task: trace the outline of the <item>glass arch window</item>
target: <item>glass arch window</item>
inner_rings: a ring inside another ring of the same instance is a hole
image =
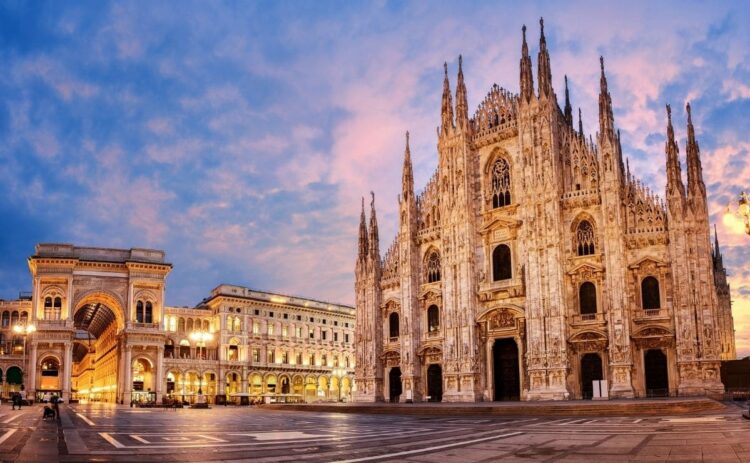
[[[399,337],[399,318],[398,313],[394,312],[389,315],[389,338],[395,338]]]
[[[433,251],[430,255],[427,261],[427,282],[429,283],[436,282],[441,280],[441,268],[440,257],[437,252]]]
[[[439,331],[440,325],[440,321],[439,308],[435,305],[431,305],[428,309],[427,313],[428,323],[428,332],[433,333]]]
[[[575,245],[578,256],[591,255],[595,253],[595,237],[594,230],[590,222],[583,220],[577,226],[575,238]]]
[[[493,208],[500,208],[511,204],[510,181],[510,170],[508,162],[504,159],[500,158],[495,160],[492,166],[491,176],[492,202]]]

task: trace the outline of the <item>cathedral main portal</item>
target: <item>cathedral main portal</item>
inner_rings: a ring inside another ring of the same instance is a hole
[[[494,401],[520,400],[519,352],[515,340],[508,338],[495,340],[492,351],[493,355]]]

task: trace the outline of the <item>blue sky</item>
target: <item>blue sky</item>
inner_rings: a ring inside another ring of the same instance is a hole
[[[37,242],[70,242],[82,245],[161,248],[175,266],[168,283],[168,303],[192,306],[219,283],[226,282],[347,303],[353,301],[353,270],[360,196],[376,191],[383,251],[394,237],[404,133],[410,129],[417,186],[423,185],[436,167],[435,128],[438,124],[443,61],[447,61],[454,82],[458,54],[463,54],[470,106],[474,109],[494,82],[517,92],[521,25],[526,23],[535,66],[539,17],[544,15],[555,89],[562,96],[563,75],[570,77],[573,106],[582,108],[586,133],[594,133],[597,124],[598,56],[604,54],[616,118],[632,170],[659,194],[664,190],[664,103],[671,102],[684,156],[685,102],[692,101],[713,218],[717,222],[731,278],[739,346],[750,354],[750,279],[748,239],[720,219],[733,194],[750,187],[750,135],[750,10],[744,3],[636,2],[628,6],[596,2],[501,5],[496,2],[159,2],[4,2],[0,5],[0,167],[0,297],[11,298],[32,285],[24,262]]]

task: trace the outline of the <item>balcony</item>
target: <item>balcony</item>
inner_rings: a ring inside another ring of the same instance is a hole
[[[658,321],[665,321],[669,320],[670,316],[668,310],[664,308],[658,308],[656,309],[652,309],[642,310],[636,309],[634,312],[635,316],[634,318],[637,323],[642,323]]]
[[[583,326],[602,324],[606,323],[605,314],[603,313],[593,313],[589,314],[574,314],[572,324],[575,325],[585,325]]]
[[[127,326],[129,330],[130,329],[145,330],[143,329],[150,330],[159,330],[160,328],[160,324],[158,323],[148,323],[132,322],[128,322]]]

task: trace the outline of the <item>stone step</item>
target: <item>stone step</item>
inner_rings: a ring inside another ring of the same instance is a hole
[[[266,404],[259,407],[271,410],[288,410],[320,412],[413,415],[488,415],[511,416],[653,416],[725,411],[726,407],[722,403],[706,398],[689,399],[637,400],[610,402],[573,401],[561,402],[532,402],[457,404],[453,403],[409,404],[387,404],[383,403],[365,404]]]

